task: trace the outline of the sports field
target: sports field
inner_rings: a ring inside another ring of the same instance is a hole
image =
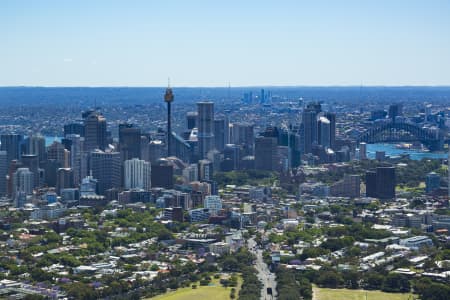
[[[345,289],[335,289],[321,288],[313,287],[313,300],[410,300],[417,299],[411,294],[385,293],[386,292],[376,291],[353,290]]]
[[[213,279],[210,286],[199,286],[197,283],[197,289],[187,288],[181,288],[173,292],[169,292],[165,294],[154,297],[148,299],[155,300],[198,300],[203,299],[226,300],[230,300],[230,295],[231,287],[226,288],[220,285],[219,280]],[[237,298],[242,281],[241,277],[238,277],[238,285],[236,288],[236,298]]]

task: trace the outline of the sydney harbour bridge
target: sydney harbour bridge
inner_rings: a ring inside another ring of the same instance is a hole
[[[438,151],[443,149],[443,145],[449,141],[445,139],[444,129],[434,129],[424,128],[414,124],[406,123],[388,122],[390,123],[384,123],[370,128],[361,134],[357,139],[358,144],[364,142],[369,144],[376,143],[412,142],[420,142],[432,151]]]

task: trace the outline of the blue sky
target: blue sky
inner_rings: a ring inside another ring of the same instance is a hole
[[[51,86],[165,86],[169,76],[173,86],[228,86],[287,85],[450,85],[450,1],[429,0],[317,1],[275,1],[253,0],[201,1],[192,0],[130,1],[36,1],[2,0],[0,4],[0,86],[28,85]]]

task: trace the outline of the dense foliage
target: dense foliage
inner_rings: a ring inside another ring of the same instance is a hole
[[[303,299],[307,300],[312,299],[312,287],[310,281],[299,272],[292,270],[283,268],[279,268],[276,273],[277,279],[277,293],[278,295],[277,299],[282,300],[292,300]]]
[[[268,171],[256,170],[246,170],[243,171],[218,172],[214,174],[214,179],[217,183],[219,187],[223,187],[227,185],[271,185],[276,178],[276,173]]]
[[[256,300],[260,299],[261,290],[263,286],[259,280],[256,275],[258,271],[253,267],[244,267],[241,272],[242,272],[243,283],[239,292],[239,300]]]

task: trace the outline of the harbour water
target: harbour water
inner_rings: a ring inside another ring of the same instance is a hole
[[[445,152],[426,152],[415,149],[402,149],[396,148],[396,144],[382,143],[376,144],[367,144],[367,154],[368,158],[375,159],[375,151],[385,151],[386,155],[393,157],[399,156],[402,154],[409,154],[411,159],[416,160],[420,160],[424,158],[438,159],[447,158],[448,154]],[[45,136],[46,146],[50,145],[55,141],[61,142],[62,137],[57,137]]]
[[[55,137],[45,136],[45,142],[46,146],[49,146],[50,145],[55,141],[61,142],[61,139],[63,138],[59,137]]]
[[[396,144],[381,143],[377,144],[367,144],[367,156],[372,159],[375,158],[375,151],[385,151],[386,155],[393,157],[399,156],[402,154],[409,154],[410,158],[414,160],[420,160],[424,158],[433,159],[438,159],[447,158],[448,154],[445,152],[428,152],[422,151],[415,149],[402,149],[396,148]]]

